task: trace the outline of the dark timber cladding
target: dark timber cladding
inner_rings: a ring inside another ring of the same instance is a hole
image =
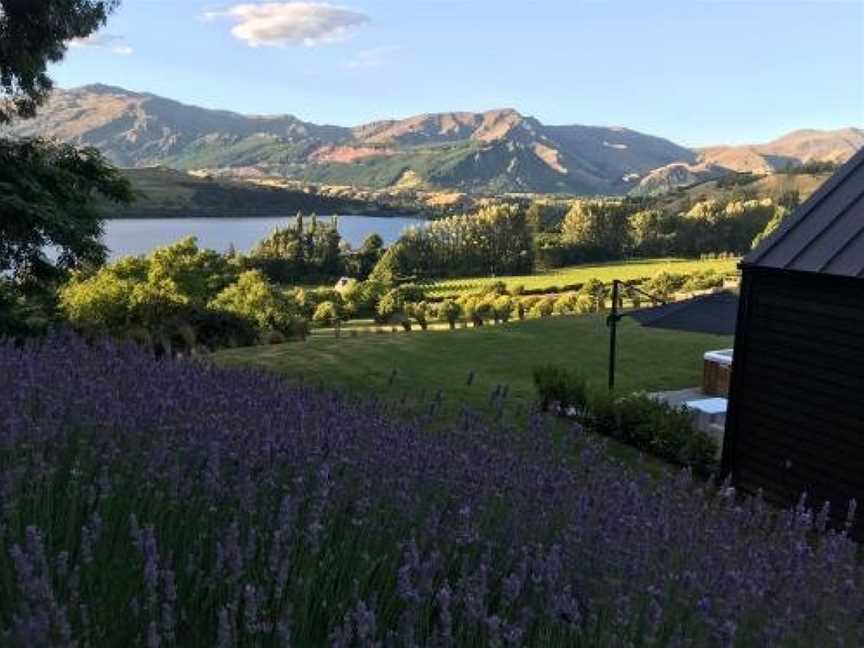
[[[806,491],[810,503],[816,507],[829,500],[834,516],[844,518],[849,500],[855,498],[864,510],[864,151],[860,151],[771,236],[742,261],[743,278],[739,308],[729,410],[722,466],[739,489],[750,493],[762,490],[767,500],[784,505],[792,504]],[[864,538],[864,523],[856,523],[856,536]]]

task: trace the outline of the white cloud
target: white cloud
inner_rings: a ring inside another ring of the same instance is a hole
[[[133,48],[125,43],[125,39],[121,36],[109,34],[93,34],[85,38],[78,38],[70,40],[67,44],[72,48],[81,49],[109,49],[112,53],[123,56],[127,56],[134,53]]]
[[[364,14],[348,9],[324,3],[300,2],[271,2],[259,4],[239,4],[221,12],[212,12],[204,15],[208,19],[227,17],[237,22],[231,31],[235,37],[253,47],[267,46],[280,47],[299,45],[313,46],[342,39],[353,29],[367,22],[369,18]]]

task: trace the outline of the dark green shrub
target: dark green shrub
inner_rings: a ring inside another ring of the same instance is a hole
[[[204,345],[212,350],[219,348],[254,345],[258,336],[256,329],[247,319],[229,312],[206,309],[198,309],[189,314],[187,318],[188,323],[195,332],[197,343]]]
[[[639,394],[616,398],[612,393],[598,391],[591,394],[584,423],[593,431],[612,437],[673,463],[688,466],[701,475],[708,474],[715,467],[717,448],[716,442],[704,433],[694,429],[690,414],[684,410],[656,400],[648,396]]]
[[[533,369],[533,380],[538,393],[543,411],[547,411],[556,403],[564,412],[573,407],[577,412],[583,411],[588,401],[587,394],[587,385],[585,380],[577,370],[570,370],[552,365],[548,365]]]
[[[690,436],[681,451],[680,458],[680,462],[684,465],[691,466],[695,473],[704,475],[709,474],[717,468],[717,458],[718,446],[714,439],[703,432],[695,431]]]
[[[605,389],[594,389],[589,393],[588,406],[588,415],[585,422],[595,432],[608,436],[619,437],[619,412],[614,394]]]

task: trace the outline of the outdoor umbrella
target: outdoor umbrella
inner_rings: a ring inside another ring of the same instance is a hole
[[[722,335],[734,335],[735,333],[739,297],[735,292],[726,290],[681,301],[666,304],[655,307],[634,310],[621,314],[634,318],[641,326]]]

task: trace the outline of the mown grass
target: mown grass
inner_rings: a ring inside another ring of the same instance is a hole
[[[213,355],[218,363],[232,365],[253,365],[284,373],[291,377],[394,396],[441,393],[450,402],[484,405],[497,385],[508,386],[508,400],[527,403],[534,399],[531,371],[535,366],[552,363],[580,369],[597,388],[606,384],[608,357],[608,331],[603,314],[512,322],[504,325],[446,331],[435,330],[377,334],[312,336],[305,342],[224,350]],[[730,337],[645,328],[626,318],[619,324],[617,381],[620,392],[668,390],[697,385],[701,379],[703,352],[728,347],[732,342]]]
[[[510,290],[520,285],[529,290],[549,290],[582,283],[594,278],[607,282],[617,279],[625,281],[652,277],[662,271],[678,273],[689,273],[699,271],[713,270],[723,273],[731,273],[736,271],[738,259],[701,260],[670,258],[623,261],[566,267],[523,276],[479,277],[463,278],[430,282],[427,287],[430,294],[441,296],[479,290],[498,281],[503,281]]]
[[[509,415],[518,416],[532,406],[536,400],[532,378],[532,368],[549,363],[580,369],[596,389],[605,389],[608,363],[608,331],[603,314],[543,319],[451,331],[438,330],[375,334],[312,336],[306,342],[225,350],[213,356],[219,364],[255,366],[279,372],[293,379],[318,382],[412,404],[432,402],[440,394],[443,410],[455,416],[466,405],[483,412],[499,405],[492,395],[506,389],[505,401]],[[732,346],[730,337],[645,328],[626,318],[619,324],[617,375],[617,387],[620,392],[672,390],[700,384],[703,352]],[[624,446],[611,448],[614,455],[633,460],[638,453]]]

